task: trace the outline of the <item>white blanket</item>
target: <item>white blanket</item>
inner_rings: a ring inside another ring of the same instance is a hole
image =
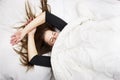
[[[84,17],[94,20],[100,20],[109,19],[113,17],[120,16],[120,1],[116,0],[89,0],[87,1],[79,1],[76,7],[76,8],[78,12],[78,14],[80,18]]]
[[[77,3],[76,9],[80,18],[81,19],[75,19],[70,22],[63,30],[60,34],[53,48],[52,53],[51,59],[53,70],[56,80],[104,80],[120,80],[120,68],[119,70],[120,64],[119,65],[120,61],[119,55],[120,49],[119,51],[120,43],[120,28],[119,30],[120,22],[119,24],[120,18],[120,1],[106,0],[92,0],[88,1],[81,1]]]
[[[56,80],[120,80],[120,17],[116,17],[109,20],[98,21],[94,21],[86,19],[79,19],[75,20],[67,25],[60,34],[53,48],[51,58],[52,66],[53,70]]]

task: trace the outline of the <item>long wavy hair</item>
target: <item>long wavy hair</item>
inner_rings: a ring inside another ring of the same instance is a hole
[[[46,43],[45,43],[44,39],[44,35],[45,31],[50,30],[55,31],[55,28],[48,24],[49,23],[45,23],[43,24],[38,26],[36,30],[34,38],[35,40],[35,45],[39,56],[40,55],[47,53],[51,51],[52,47]],[[20,55],[20,61],[22,64],[22,65],[27,67],[27,71],[34,66],[31,64],[29,64],[28,55],[28,45],[27,47],[28,43],[28,36],[26,35],[21,41],[18,45],[16,49],[15,47],[14,49],[16,52],[17,53]],[[35,16],[32,12],[29,2],[26,0],[25,6],[27,18],[26,19],[28,24],[32,19],[36,18],[35,17]],[[48,6],[47,1],[48,0],[41,0],[41,3],[42,7],[41,5],[42,12],[47,11],[48,11],[48,7],[49,7],[51,6]],[[20,28],[24,28],[27,24],[25,24],[19,27]]]

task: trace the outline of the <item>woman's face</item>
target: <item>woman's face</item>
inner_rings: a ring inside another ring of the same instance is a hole
[[[59,33],[54,31],[48,30],[45,32],[44,38],[45,42],[49,44],[51,46],[53,46],[59,34]]]

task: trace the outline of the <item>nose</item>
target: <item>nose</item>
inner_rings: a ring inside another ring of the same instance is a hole
[[[55,39],[56,39],[58,35],[57,36],[57,32],[55,32],[53,36]]]

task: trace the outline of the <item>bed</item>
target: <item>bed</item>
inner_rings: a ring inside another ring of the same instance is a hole
[[[78,61],[81,61],[77,58],[75,57],[77,56],[81,57],[81,55],[80,54],[76,54],[79,50],[76,46],[77,42],[79,42],[80,41],[76,39],[75,41],[76,43],[74,44],[70,44],[71,47],[68,47],[70,48],[65,50],[73,51],[69,54],[70,56],[64,54],[65,53],[60,52],[61,54],[56,54],[58,53],[57,49],[58,50],[64,51],[66,45],[67,46],[68,42],[65,43],[63,48],[58,45],[61,45],[62,47],[64,42],[60,41],[63,36],[67,36],[70,30],[72,32],[77,30],[77,28],[73,29],[72,28],[79,25],[79,24],[83,24],[81,22],[82,20],[84,24],[84,21],[87,22],[87,20],[93,20],[93,21],[97,20],[101,20],[101,21],[105,18],[107,18],[114,17],[119,15],[119,4],[120,2],[116,0],[102,0],[102,1],[98,0],[89,0],[89,2],[85,2],[87,1],[88,0],[84,0],[85,1],[84,3],[83,0],[81,0],[48,0],[48,2],[51,7],[51,12],[56,15],[63,19],[67,22],[69,23],[61,33],[61,35],[58,39],[53,49],[52,54],[53,52],[52,59],[52,64],[53,70],[56,80],[78,80],[79,78],[83,78],[83,80],[90,78],[92,80],[93,80],[91,76],[89,73],[96,75],[97,78],[97,72],[96,74],[90,70],[91,68],[91,66],[87,68],[88,69],[81,64],[85,64]],[[0,80],[31,80],[35,79],[36,80],[52,80],[51,77],[52,77],[52,73],[50,68],[35,66],[35,68],[26,73],[25,71],[26,69],[22,66],[21,65],[19,61],[19,55],[16,54],[13,49],[10,43],[10,38],[12,34],[17,30],[13,29],[13,26],[17,26],[22,24],[22,22],[25,22],[25,7],[24,9],[25,0],[11,0],[13,1],[7,0],[0,0],[0,46],[0,60],[1,58],[0,65]],[[105,16],[107,15],[100,15],[105,13],[102,12],[102,11],[94,13],[94,14],[98,14],[95,16],[90,12],[94,12],[99,9],[95,8],[94,10],[93,7],[98,5],[98,7],[102,9],[103,8],[99,7],[102,2],[103,1],[104,3],[106,5],[107,5],[105,9],[109,8],[108,9],[108,11],[114,10],[114,13],[112,13],[106,17]],[[39,0],[29,0],[34,13],[35,13],[36,16],[42,11],[38,8],[40,7]],[[69,60],[69,58],[74,58],[79,60],[76,60],[76,63],[72,63],[65,60]],[[65,73],[69,73],[64,75],[59,75],[61,72],[58,70],[61,68],[58,67],[62,66],[61,69],[65,71]],[[85,58],[84,54],[82,58],[88,63],[89,61],[89,55],[86,61],[86,57]],[[69,79],[68,78],[70,75],[71,77],[70,73],[74,75],[75,76]],[[85,76],[86,72],[85,71],[88,71],[89,72],[86,78]],[[82,68],[77,65],[78,63],[82,63],[80,64],[82,67]],[[56,59],[58,56],[59,55],[59,57],[62,57],[62,59],[60,58]],[[70,55],[73,53],[76,55],[72,56]],[[73,36],[76,34],[76,33],[72,34],[70,35]],[[71,42],[73,40],[72,37],[70,38]],[[73,69],[72,71],[71,72],[69,70],[67,69]],[[101,76],[103,76],[102,72],[101,71]],[[92,5],[93,3],[97,5]],[[112,9],[110,7],[112,4]],[[87,10],[87,12],[89,13],[85,14]],[[71,64],[69,67],[68,64]],[[75,22],[74,24],[74,20],[76,20]],[[77,66],[73,66],[74,64]],[[76,74],[71,73],[74,72]],[[110,73],[110,75],[108,74],[110,77],[111,75]],[[99,65],[98,67],[95,68],[99,68]],[[80,19],[77,18],[80,17]],[[87,67],[88,64],[86,64]],[[82,69],[86,70],[84,71]],[[101,2],[100,4],[98,3]],[[61,44],[58,43],[60,42]],[[71,67],[74,67],[74,69],[73,68]],[[68,31],[67,29],[68,27]]]

